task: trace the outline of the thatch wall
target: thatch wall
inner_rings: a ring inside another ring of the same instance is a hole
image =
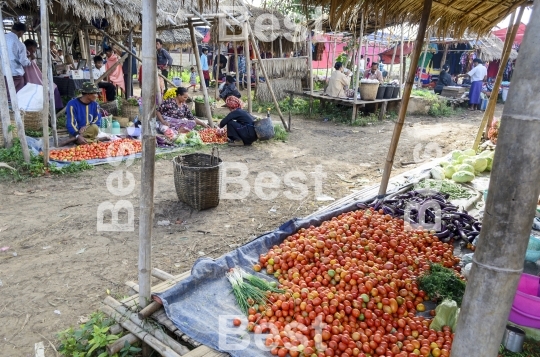
[[[288,97],[288,94],[284,92],[286,90],[298,92],[302,92],[302,85],[300,79],[295,79],[280,78],[276,79],[271,79],[271,84],[277,100],[280,101]],[[272,102],[273,100],[270,92],[266,83],[258,83],[256,97],[259,101],[266,102]]]
[[[281,58],[263,59],[261,65],[263,65],[265,69],[267,74],[271,79],[274,78],[299,79],[306,77],[308,72],[308,64],[307,57],[294,57],[290,58]],[[253,63],[258,63],[258,60],[254,60]]]

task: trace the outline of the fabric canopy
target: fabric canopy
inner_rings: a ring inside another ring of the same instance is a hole
[[[526,25],[522,23],[520,23],[514,42],[514,43],[521,44],[526,28]],[[497,30],[492,32],[492,33],[503,41],[505,41],[506,36],[508,31],[508,27],[503,29]]]
[[[414,47],[412,43],[404,43],[403,50],[403,55],[401,55],[401,45],[399,44],[397,45],[396,54],[394,61],[395,65],[401,62],[400,58],[407,56],[412,52],[413,48]],[[382,59],[383,63],[387,64],[391,63],[394,52],[394,48],[393,47],[391,48],[386,50],[386,51],[379,53]]]

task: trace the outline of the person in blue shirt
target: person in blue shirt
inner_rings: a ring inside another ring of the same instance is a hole
[[[70,135],[75,138],[75,142],[79,145],[96,142],[101,122],[101,117],[98,108],[99,107],[96,101],[100,90],[96,85],[90,82],[85,82],[81,88],[82,96],[69,101],[66,108],[66,128]]]
[[[208,58],[207,53],[208,55],[208,49],[203,47],[202,52],[202,53],[200,57],[201,66],[203,73],[204,80],[206,87],[208,87],[210,78],[209,69]],[[201,91],[202,89],[202,84],[201,86]]]

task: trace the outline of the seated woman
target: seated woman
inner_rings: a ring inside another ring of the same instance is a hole
[[[444,87],[452,85],[452,78],[450,74],[448,73],[449,67],[447,64],[443,65],[443,66],[436,84],[434,91],[437,94],[441,94]]]
[[[108,81],[117,87],[119,87],[125,93],[125,87],[123,70],[121,64],[120,64],[110,73],[108,77]],[[119,57],[114,51],[112,47],[109,47],[105,49],[106,60],[105,69],[107,71],[115,65],[119,61]]]
[[[325,91],[326,95],[334,97],[345,97],[347,93],[345,93],[348,88],[350,81],[350,77],[343,73],[344,69],[342,62],[336,62],[334,68],[335,69],[332,74],[328,82],[328,85]]]
[[[163,101],[156,111],[158,122],[158,129],[163,132],[170,127],[181,133],[186,133],[192,130],[197,124],[206,127],[210,127],[207,123],[193,116],[193,115],[186,103],[188,96],[188,90],[183,87],[178,87],[176,90],[176,97]]]
[[[248,146],[258,139],[255,131],[253,118],[248,112],[242,109],[243,103],[240,99],[234,96],[229,96],[226,100],[226,105],[231,112],[220,122],[219,127],[221,128],[218,132],[219,136],[225,134],[224,126],[228,130],[226,130],[229,141],[229,145],[234,146]]]
[[[234,96],[238,98],[241,98],[241,94],[238,90],[235,84],[236,81],[234,77],[227,75],[226,78],[226,82],[223,87],[220,91],[219,98],[225,100],[230,96]]]

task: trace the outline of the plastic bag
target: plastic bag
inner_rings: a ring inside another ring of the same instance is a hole
[[[17,94],[17,98],[20,109],[24,111],[33,112],[38,112],[43,110],[43,86],[31,83],[27,83]]]
[[[440,332],[444,326],[450,326],[450,327],[454,333],[456,327],[460,309],[458,307],[456,302],[452,300],[444,300],[441,304],[436,307],[436,315],[430,325],[430,328]]]
[[[540,260],[540,238],[531,235],[529,241],[527,248],[525,259],[527,261],[535,263],[536,261]]]
[[[469,278],[470,271],[472,267],[472,263],[467,263],[469,264],[466,264],[462,271],[462,275],[467,279]]]

